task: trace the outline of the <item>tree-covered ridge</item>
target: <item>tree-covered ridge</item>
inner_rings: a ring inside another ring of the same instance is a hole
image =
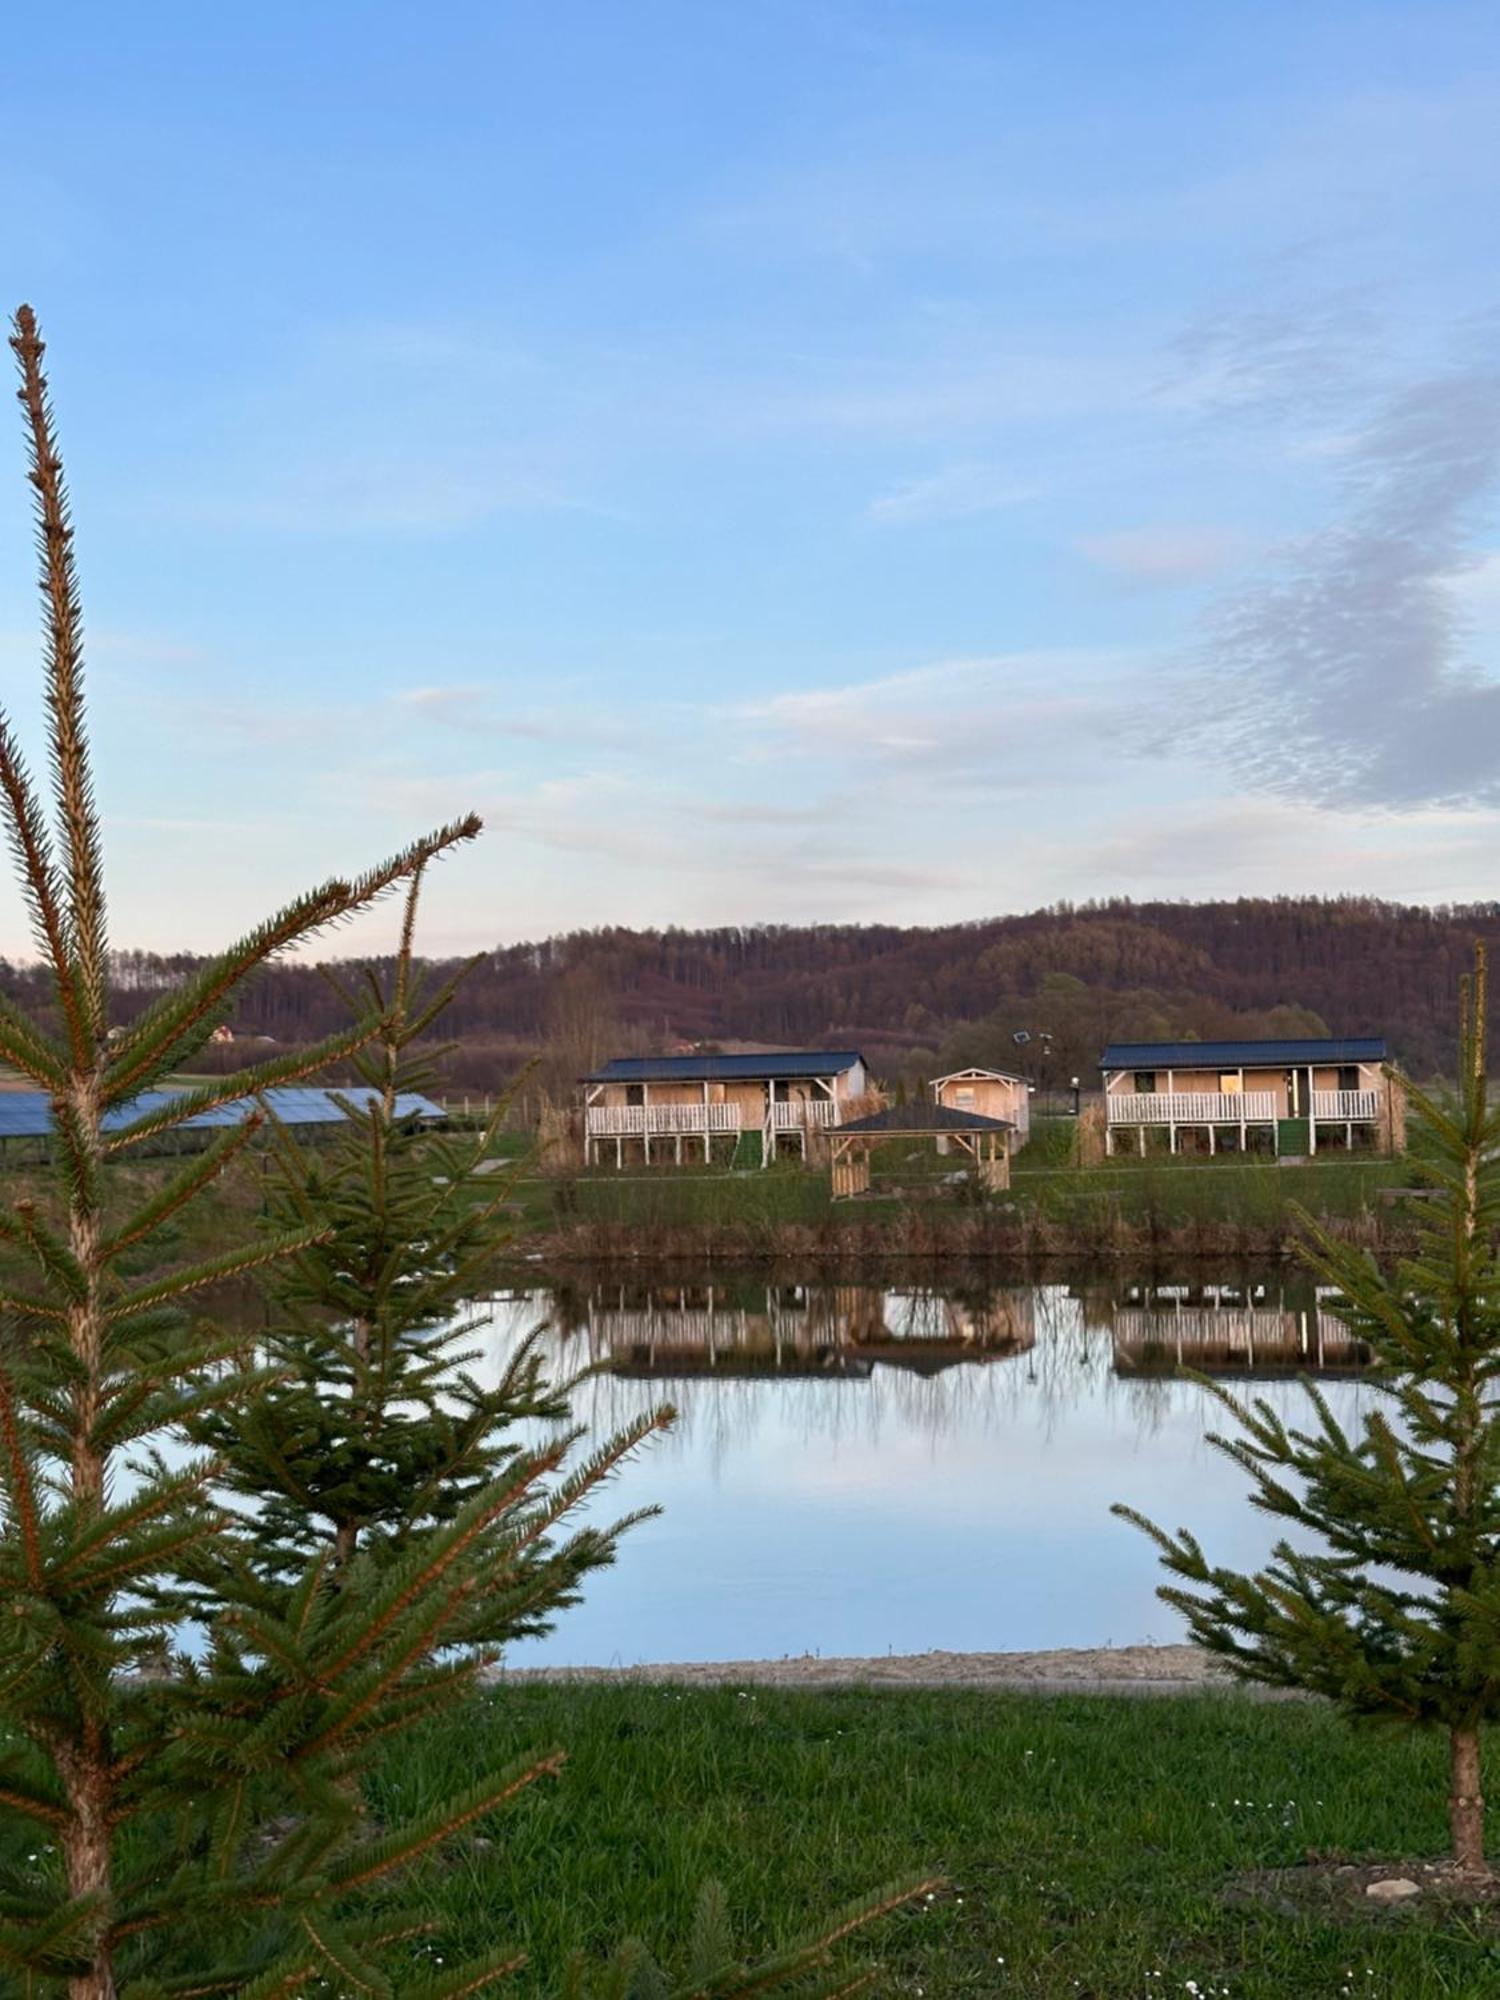
[[[1431,909],[1349,897],[1065,905],[973,924],[904,928],[876,925],[754,926],[695,931],[603,929],[499,948],[481,959],[454,1001],[448,1026],[458,1045],[448,1077],[471,1088],[495,1088],[531,1056],[547,1053],[556,1083],[605,1052],[662,1047],[670,1041],[859,1046],[887,1073],[916,1072],[933,1062],[1016,1060],[1015,1032],[1031,1033],[1025,1059],[1036,1068],[1044,1030],[1053,1037],[1049,1081],[1090,1074],[1100,1046],[1109,1039],[1313,1033],[1383,1033],[1414,1072],[1429,1075],[1452,1063],[1450,995],[1477,939],[1500,943],[1500,903]],[[337,995],[312,964],[271,966],[239,999],[235,1029],[296,1044],[324,1038],[343,1021]],[[112,991],[124,1019],[200,969],[190,955],[116,954]],[[39,972],[0,960],[0,992],[29,1006],[46,1005]]]

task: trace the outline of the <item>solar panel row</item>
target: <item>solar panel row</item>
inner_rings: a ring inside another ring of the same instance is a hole
[[[262,1093],[267,1106],[286,1125],[335,1125],[343,1122],[347,1114],[338,1100],[364,1111],[378,1094],[367,1085],[335,1090],[312,1087],[280,1087]],[[50,1100],[43,1091],[0,1092],[0,1139],[48,1136],[54,1129]],[[173,1102],[179,1092],[148,1092],[105,1115],[105,1130],[116,1131]],[[248,1096],[182,1120],[181,1130],[199,1130],[231,1127],[243,1122],[256,1101]],[[404,1093],[395,1100],[397,1117],[441,1118],[443,1109],[429,1098],[417,1093]]]

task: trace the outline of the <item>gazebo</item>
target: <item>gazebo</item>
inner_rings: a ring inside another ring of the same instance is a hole
[[[875,1147],[893,1139],[924,1139],[951,1143],[971,1157],[983,1185],[1001,1191],[1010,1185],[1010,1141],[1014,1123],[920,1098],[844,1124],[831,1130],[832,1192],[835,1199],[868,1192],[871,1180],[870,1157]]]

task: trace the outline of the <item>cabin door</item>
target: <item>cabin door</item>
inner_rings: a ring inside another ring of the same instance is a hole
[[[1308,1118],[1312,1115],[1314,1071],[1310,1067],[1293,1069],[1288,1074],[1288,1094],[1289,1116],[1296,1118]]]

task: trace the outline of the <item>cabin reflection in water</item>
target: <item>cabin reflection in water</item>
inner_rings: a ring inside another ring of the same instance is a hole
[[[1131,1285],[1109,1315],[1115,1372],[1126,1376],[1162,1376],[1188,1369],[1209,1375],[1272,1379],[1301,1375],[1358,1376],[1371,1366],[1371,1349],[1327,1309],[1326,1301],[1336,1294],[1328,1287],[1285,1287],[1263,1285]]]
[[[1036,1344],[1033,1291],[986,1289],[946,1297],[933,1292],[892,1292],[871,1285],[597,1286],[554,1319],[565,1331],[585,1336],[590,1361],[626,1377],[813,1377],[867,1380],[878,1366],[929,1376],[958,1365],[1000,1360],[1024,1353]]]

